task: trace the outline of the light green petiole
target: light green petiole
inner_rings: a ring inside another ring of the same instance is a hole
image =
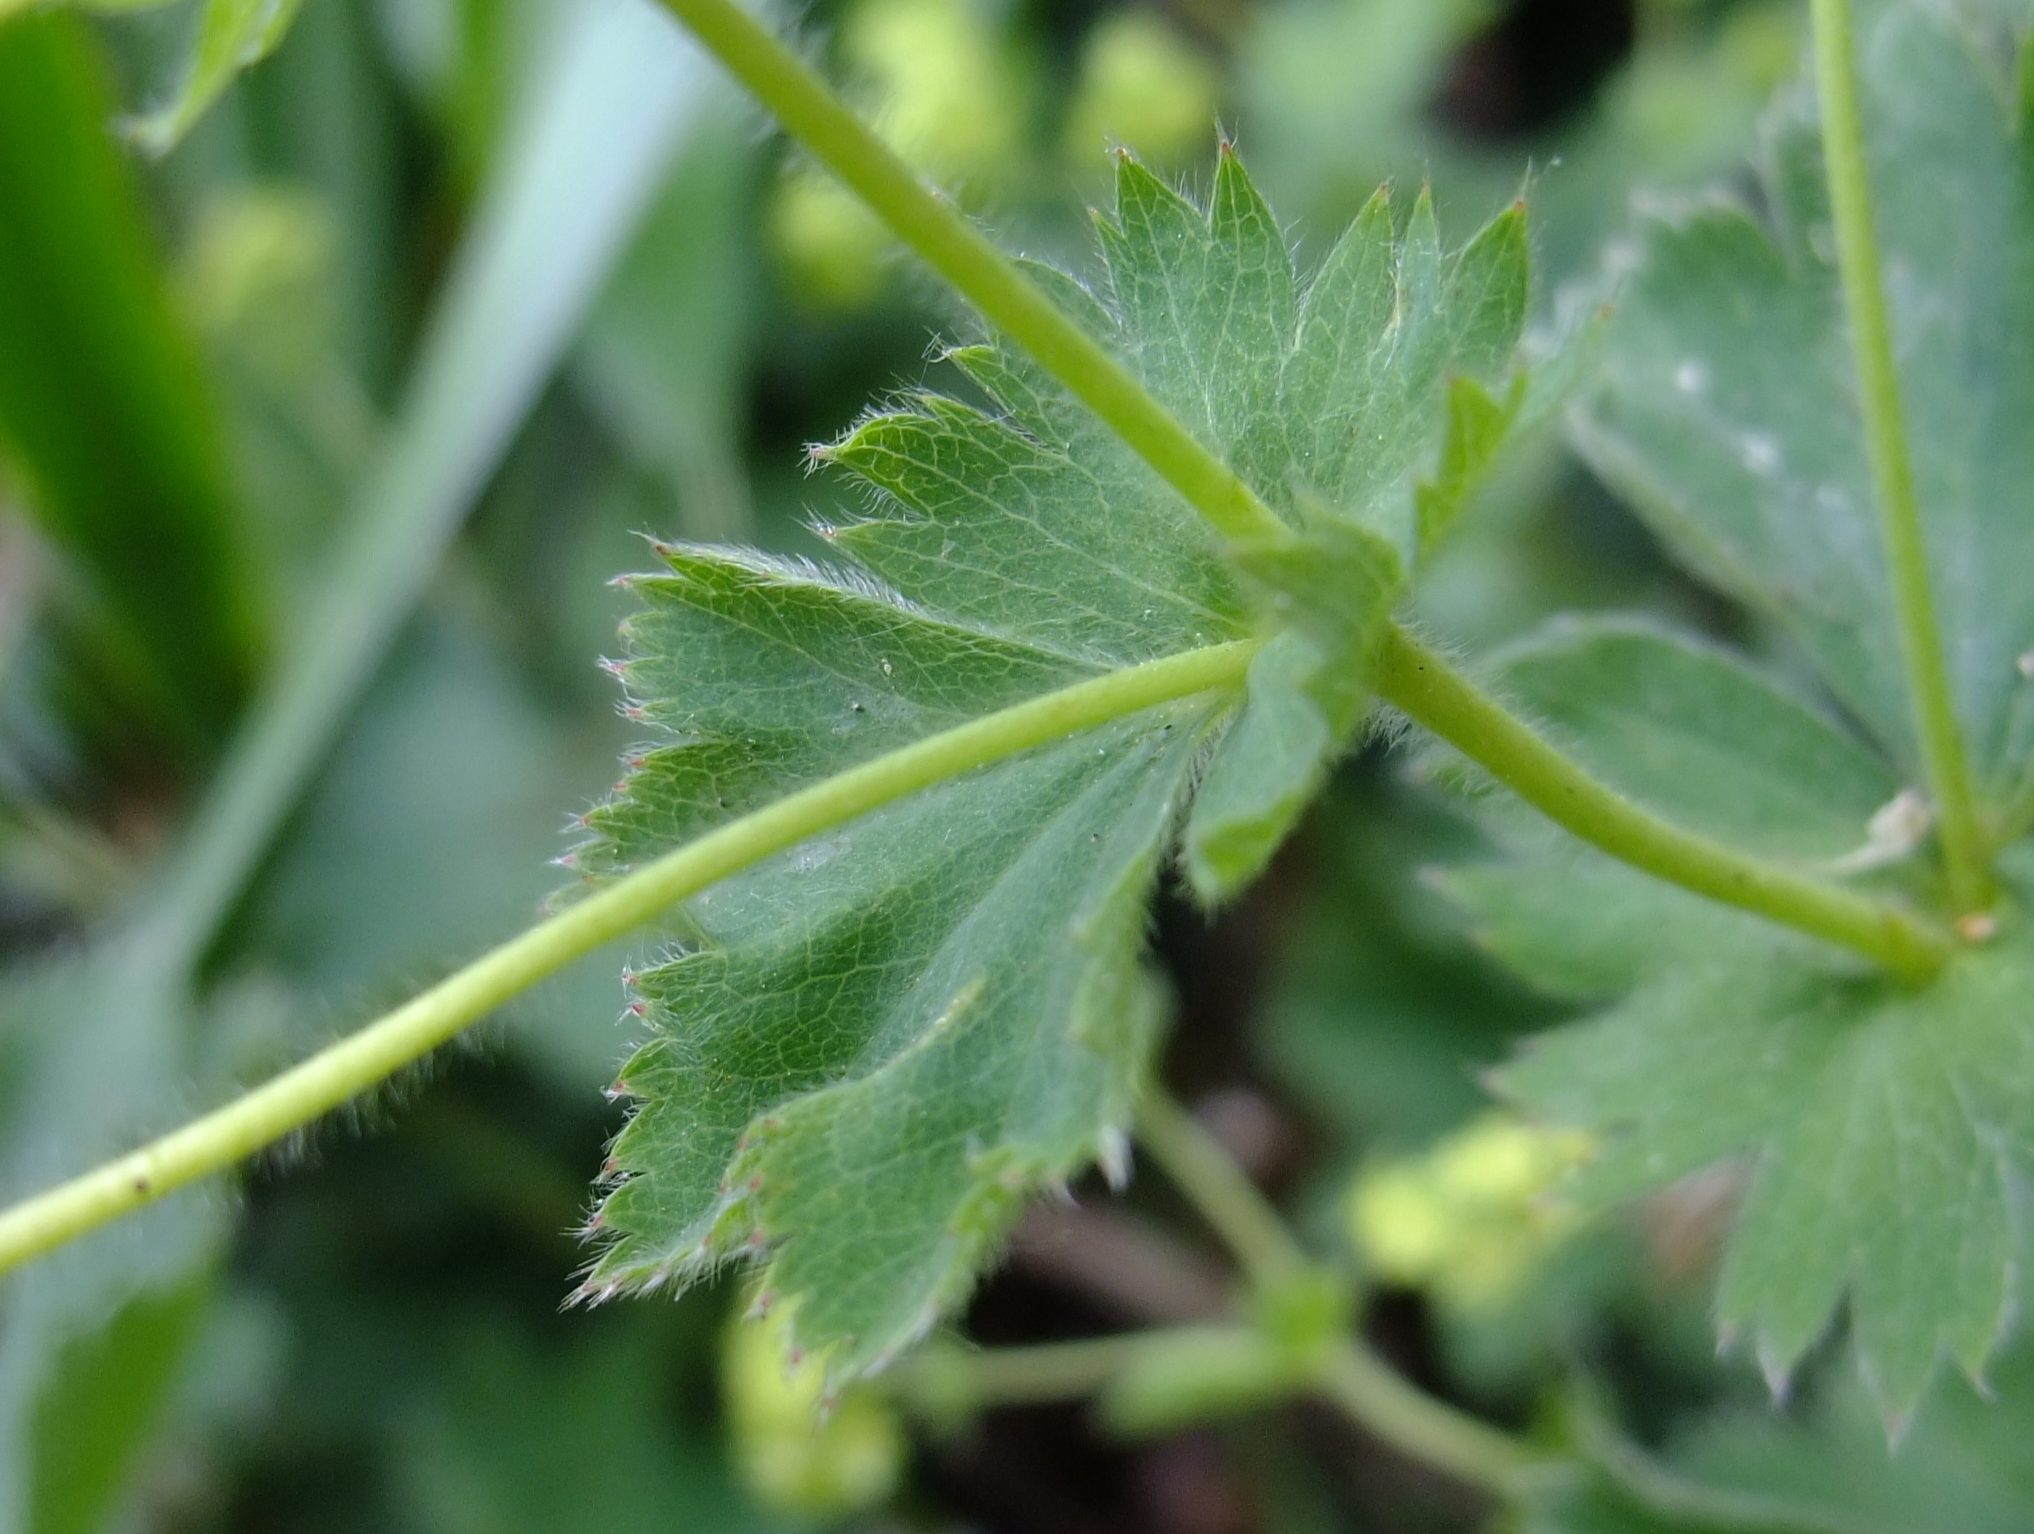
[[[1981,911],[1992,902],[1994,889],[1937,621],[1899,388],[1872,214],[1848,0],[1810,0],[1816,81],[1838,265],[1850,327],[1866,441],[1880,508],[1882,534],[1908,686],[1952,896],[1961,912]]]
[[[1197,441],[1112,355],[1056,307],[996,246],[934,193],[852,114],[809,67],[733,0],[661,0],[805,148],[863,200],[901,239],[966,297],[990,323],[1020,345],[1138,453],[1225,537],[1240,544],[1277,543],[1292,536],[1286,526],[1238,476]]]
[[[1593,778],[1404,630],[1388,627],[1377,647],[1372,680],[1380,695],[1478,763],[1514,792],[1572,833],[1633,866],[1698,893],[1857,951],[1903,979],[1925,981],[1940,969],[1958,946],[1948,933],[1894,905],[1738,851],[1668,823]]]
[[[431,1051],[538,981],[659,915],[672,905],[804,839],[920,790],[1025,751],[1154,706],[1242,682],[1257,641],[1201,648],[1106,674],[920,740],[728,823],[574,904],[489,953],[375,1022],[213,1112],[127,1155],[0,1213],[0,1272],[120,1217],[190,1182],[220,1172],[327,1112]]]

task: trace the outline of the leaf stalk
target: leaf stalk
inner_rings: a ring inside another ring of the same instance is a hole
[[[1115,671],[990,714],[891,752],[726,824],[580,900],[487,954],[369,1025],[238,1098],[136,1151],[0,1212],[0,1273],[193,1182],[228,1168],[412,1063],[535,983],[729,875],[817,834],[912,793],[1006,758],[1146,709],[1242,682],[1259,641],[1241,641],[1193,650]]]
[[[842,181],[904,242],[973,304],[990,323],[1024,348],[1128,444],[1226,538],[1238,544],[1259,545],[1288,541],[1292,533],[1249,486],[1154,399],[1121,363],[1069,318],[951,203],[934,193],[777,37],[733,0],[661,0],[664,4],[776,118],[809,153]]]
[[[1958,948],[1951,934],[1898,907],[1749,855],[1667,822],[1597,781],[1401,627],[1393,623],[1384,630],[1373,657],[1372,683],[1382,698],[1455,747],[1556,823],[1623,862],[1692,891],[1853,950],[1901,978],[1918,983],[1932,978]]]
[[[1307,1268],[1308,1260],[1278,1214],[1225,1149],[1185,1108],[1157,1088],[1150,1088],[1138,1102],[1136,1126],[1138,1140],[1178,1190],[1185,1195],[1227,1247],[1253,1283],[1266,1286]]]
[[[1538,1455],[1516,1439],[1422,1391],[1402,1378],[1358,1338],[1337,1334],[1320,1347],[1307,1374],[1311,1385],[1360,1427],[1412,1457],[1506,1501],[1519,1499],[1536,1483],[1534,1478],[1561,1463]],[[1252,1283],[1262,1289],[1280,1285],[1313,1265],[1280,1216],[1226,1151],[1192,1115],[1160,1090],[1146,1092],[1138,1110],[1138,1138],[1171,1180],[1228,1245]],[[1157,1347],[1165,1334],[1147,1334],[1142,1346]]]
[[[1995,896],[1985,837],[1977,811],[1935,610],[1874,227],[1860,106],[1849,0],[1811,0],[1814,66],[1839,273],[1849,322],[1866,443],[1881,513],[1881,527],[1906,677],[1952,898],[1961,912],[1982,911]]]

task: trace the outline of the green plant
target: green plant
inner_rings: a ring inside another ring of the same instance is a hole
[[[1226,144],[1203,209],[1124,157],[1095,285],[1012,260],[916,180],[787,50],[728,0],[670,0],[670,8],[827,168],[982,313],[991,339],[949,355],[988,406],[914,393],[812,456],[870,488],[869,515],[825,530],[835,565],[661,544],[620,664],[633,718],[660,730],[572,857],[591,885],[544,922],[361,1032],[162,1140],[0,1216],[0,1261],[17,1262],[249,1154],[382,1080],[554,970],[650,920],[667,920],[670,955],[629,979],[650,1037],[615,1084],[637,1107],[615,1147],[583,1299],[688,1282],[746,1256],[838,1385],[892,1363],[949,1315],[1031,1196],[1097,1163],[1119,1173],[1129,1127],[1233,1248],[1252,1285],[1245,1323],[1004,1358],[935,1350],[899,1367],[902,1394],[932,1411],[1094,1388],[1131,1429],[1317,1390],[1392,1443],[1501,1497],[1551,1506],[1604,1482],[1658,1516],[1744,1528],[1813,1518],[1675,1481],[1578,1408],[1566,1439],[1525,1443],[1415,1391],[1349,1336],[1346,1279],[1302,1251],[1232,1165],[1147,1081],[1166,1003],[1141,962],[1148,900],[1173,851],[1196,898],[1215,907],[1260,875],[1339,757],[1392,710],[1437,739],[1434,765],[1503,788],[1480,808],[1511,860],[1455,867],[1445,878],[1504,957],[1545,990],[1609,1009],[1551,1034],[1500,1075],[1505,1096],[1600,1137],[1572,1192],[1607,1203],[1740,1155],[1753,1163],[1723,1279],[1721,1313],[1783,1382],[1846,1296],[1863,1373],[1885,1419],[1906,1423],[1945,1355],[1981,1376],[2013,1312],[2018,1186],[2034,1153],[2024,915],[2029,626],[2016,517],[2024,129],[1981,43],[1930,7],[1890,0],[1869,9],[1860,69],[1844,0],[1814,5],[1819,117],[1782,113],[1769,139],[1768,223],[1714,208],[1651,224],[1615,303],[1529,368],[1518,355],[1529,295],[1522,205],[1445,254],[1430,200],[1375,199],[1304,282],[1277,221]],[[1739,655],[1629,621],[1574,624],[1508,650],[1474,683],[1398,616],[1422,572],[1506,452],[1571,400],[1584,451],[1701,574],[1786,632],[1844,718]]]

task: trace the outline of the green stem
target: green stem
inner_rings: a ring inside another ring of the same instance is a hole
[[[1085,1397],[1099,1391],[1151,1351],[1163,1349],[1182,1336],[1206,1336],[1210,1328],[1179,1328],[1131,1333],[1069,1342],[980,1350],[949,1346],[930,1347],[899,1365],[894,1379],[902,1395],[920,1410],[936,1416],[957,1416],[991,1406],[1033,1404]]]
[[[1831,883],[1794,872],[1674,826],[1595,780],[1400,627],[1388,625],[1375,653],[1372,683],[1384,699],[1454,746],[1555,822],[1628,864],[1723,903],[1733,905],[1856,951],[1903,978],[1921,982],[1937,972],[1957,948],[1953,937],[1910,913]]]
[[[1865,435],[1880,508],[1882,532],[1906,673],[1952,895],[1962,911],[1982,910],[1993,899],[1993,887],[1936,617],[1874,230],[1848,0],[1811,0],[1816,78],[1838,262],[1853,345]]]
[[[1349,1417],[1384,1442],[1418,1460],[1442,1470],[1505,1501],[1517,1501],[1533,1489],[1541,1479],[1564,1468],[1564,1462],[1540,1456],[1514,1438],[1422,1392],[1402,1378],[1365,1346],[1351,1339],[1324,1353],[1315,1373],[1315,1387]]]
[[[1224,1148],[1188,1112],[1156,1086],[1146,1090],[1137,1110],[1137,1135],[1146,1150],[1228,1246],[1252,1282],[1264,1286],[1307,1268],[1308,1260],[1277,1213]]]
[[[600,890],[504,944],[377,1021],[219,1109],[127,1155],[0,1213],[0,1272],[198,1179],[219,1172],[344,1102],[440,1045],[534,983],[731,874],[831,827],[907,795],[996,761],[1163,703],[1241,682],[1259,643],[1244,641],[1198,649],[1099,676],[918,741],[735,820]]]
[[[802,145],[855,193],[895,234],[966,297],[991,324],[1018,343],[1141,456],[1224,536],[1239,543],[1281,542],[1291,535],[1283,522],[1223,463],[1150,396],[1127,369],[1066,316],[951,204],[931,192],[831,91],[817,75],[734,0],[662,0],[665,4]]]
[[[1338,1336],[1322,1348],[1303,1378],[1359,1427],[1402,1452],[1504,1500],[1516,1500],[1564,1463],[1539,1456],[1520,1442],[1425,1393],[1400,1377],[1360,1341]],[[942,1349],[906,1366],[905,1389],[925,1410],[954,1414],[986,1404],[1033,1402],[1086,1395],[1102,1388],[1133,1364],[1172,1346],[1253,1334],[1221,1328],[1188,1327],[1039,1347],[971,1353]],[[1276,1212],[1227,1153],[1190,1114],[1160,1091],[1150,1090],[1138,1108],[1140,1142],[1229,1245],[1254,1283],[1268,1287],[1307,1269],[1308,1259]]]

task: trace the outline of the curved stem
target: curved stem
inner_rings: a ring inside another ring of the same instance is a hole
[[[1349,1339],[1324,1354],[1315,1372],[1315,1387],[1354,1421],[1390,1446],[1505,1501],[1517,1500],[1532,1490],[1544,1476],[1564,1469],[1564,1461],[1542,1457],[1513,1437],[1427,1394],[1410,1384],[1361,1343]]]
[[[128,1155],[0,1213],[0,1272],[197,1179],[221,1171],[342,1103],[427,1053],[534,983],[727,876],[822,831],[916,791],[1058,739],[1160,704],[1241,682],[1259,642],[1243,641],[1191,651],[1116,671],[989,715],[884,755],[720,827],[574,904],[427,990],[379,1020],[223,1107]]]
[[[1920,982],[1934,975],[1957,948],[1954,938],[1913,914],[1837,885],[1794,872],[1672,825],[1594,779],[1404,630],[1388,624],[1374,654],[1372,682],[1381,697],[1460,750],[1556,823],[1621,860],[1670,882],[1856,951],[1900,977]]]
[[[1431,1396],[1404,1380],[1359,1340],[1339,1336],[1321,1350],[1308,1373],[1309,1383],[1361,1428],[1408,1455],[1507,1501],[1520,1497],[1552,1464],[1512,1437]],[[1150,1090],[1139,1107],[1139,1140],[1235,1253],[1254,1284],[1270,1285],[1305,1268],[1309,1260],[1277,1213],[1218,1142],[1187,1111],[1158,1090]],[[1147,1346],[1155,1346],[1165,1334],[1147,1334]]]
[[[1789,1498],[1720,1487],[1692,1480],[1625,1439],[1601,1416],[1586,1410],[1578,1413],[1578,1436],[1587,1459],[1631,1499],[1665,1519],[1722,1534],[1886,1534],[1878,1525],[1835,1511],[1796,1502]]]
[[[810,153],[846,184],[897,236],[965,296],[991,324],[1022,346],[1115,432],[1228,539],[1244,543],[1280,542],[1291,536],[1285,525],[1223,461],[1199,442],[1102,346],[1068,318],[953,206],[929,190],[791,50],[733,0],[661,0]]]
[[[1963,911],[1983,909],[1994,893],[1934,607],[1874,230],[1848,0],[1811,0],[1817,90],[1838,263],[1853,346],[1866,442],[1880,507],[1882,533],[1907,679],[1952,895]]]
[[[1307,1258],[1276,1211],[1229,1154],[1188,1111],[1155,1086],[1147,1089],[1138,1105],[1136,1127],[1138,1139],[1169,1178],[1228,1246],[1252,1282],[1261,1285],[1292,1275],[1307,1266]]]

